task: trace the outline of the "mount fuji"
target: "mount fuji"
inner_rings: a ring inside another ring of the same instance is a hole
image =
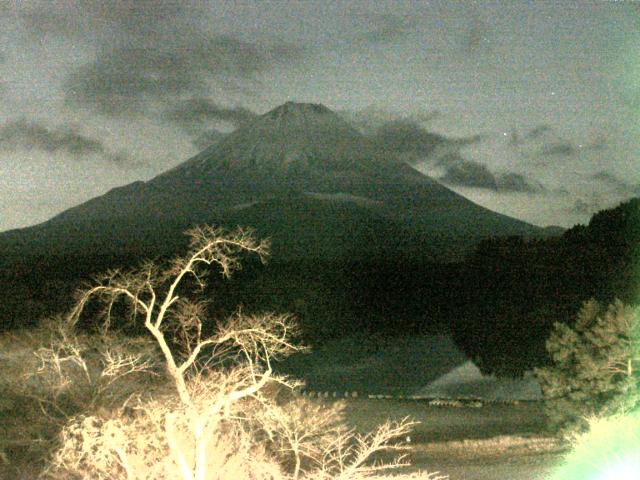
[[[146,182],[139,181],[116,189],[63,212],[40,225],[0,233],[0,249],[10,256],[30,253],[67,258],[84,252],[152,254],[168,252],[183,240],[182,232],[190,226],[205,223],[234,227],[238,225],[255,228],[258,236],[271,238],[273,257],[284,259],[317,257],[331,260],[350,259],[396,252],[437,260],[458,259],[478,241],[486,237],[514,235],[543,236],[543,229],[479,206],[397,159],[391,157],[339,116],[323,105],[287,102],[233,132],[192,158]]]

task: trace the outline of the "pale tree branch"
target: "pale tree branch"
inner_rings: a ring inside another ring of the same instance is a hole
[[[304,406],[309,400],[290,400],[282,406],[276,398],[279,391],[292,392],[298,383],[274,373],[272,362],[305,349],[294,341],[300,334],[297,322],[289,315],[249,315],[239,311],[226,320],[204,329],[208,303],[192,301],[194,281],[202,294],[209,268],[217,267],[225,278],[239,268],[241,253],[257,255],[263,262],[267,255],[268,242],[254,240],[250,231],[240,230],[230,233],[207,226],[190,229],[191,244],[186,255],[176,259],[163,269],[148,263],[136,270],[109,272],[98,280],[98,284],[80,292],[75,306],[66,319],[71,332],[93,299],[105,305],[102,316],[103,338],[117,324],[111,316],[125,308],[131,319],[136,320],[143,314],[143,324],[159,352],[160,364],[166,369],[169,391],[160,397],[141,400],[133,416],[124,417],[124,407],[114,420],[102,421],[93,416],[80,420],[63,430],[63,445],[56,455],[54,465],[81,478],[179,478],[185,480],[252,478],[285,480],[320,479],[358,480],[390,468],[406,465],[403,455],[386,464],[368,462],[372,455],[385,450],[403,450],[391,440],[405,436],[413,424],[406,419],[396,424],[387,423],[370,435],[360,436],[340,425],[336,411],[324,416],[320,405]],[[106,348],[101,350],[102,368],[98,377],[108,386],[113,379],[152,369],[146,355]],[[83,359],[84,351],[69,345],[69,361],[77,361],[89,379],[94,378]],[[51,364],[62,373],[66,357],[60,356]],[[276,464],[277,455],[293,462],[291,466]],[[71,345],[77,340],[67,334],[66,341]]]

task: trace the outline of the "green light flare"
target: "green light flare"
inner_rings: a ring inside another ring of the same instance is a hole
[[[607,467],[602,475],[598,476],[598,480],[615,480],[636,479],[640,473],[640,463],[636,457],[631,459],[624,459],[610,467]]]
[[[576,438],[573,445],[573,449],[568,455],[564,463],[551,478],[551,480],[637,480],[640,476],[640,411],[631,414],[590,421],[590,431]]]

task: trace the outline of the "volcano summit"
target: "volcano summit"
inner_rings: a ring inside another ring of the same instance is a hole
[[[187,161],[147,182],[137,182],[118,188],[66,211],[39,225],[0,234],[0,247],[10,254],[20,255],[25,252],[68,256],[84,252],[154,254],[166,252],[181,241],[183,231],[191,225],[206,223],[234,227],[239,225],[256,228],[258,237],[271,237],[275,258],[319,257],[330,259],[369,257],[391,251],[415,254],[438,260],[458,258],[478,241],[489,236],[518,235],[541,235],[542,229],[481,207],[448,189],[436,181],[383,152],[339,116],[323,105],[287,102],[235,131]]]

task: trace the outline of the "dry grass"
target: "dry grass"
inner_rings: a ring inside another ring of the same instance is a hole
[[[2,372],[0,378],[0,478],[18,478],[21,471],[25,470],[27,465],[34,464],[32,470],[37,471],[38,465],[42,465],[59,428],[58,424],[43,416],[40,403],[31,394],[32,390],[25,380],[30,373],[36,371],[38,366],[37,358],[33,354],[34,348],[41,343],[40,332],[34,331],[18,335],[6,333],[0,335],[0,368]]]
[[[429,405],[426,401],[414,400],[352,398],[347,401],[345,412],[346,422],[360,431],[367,431],[388,419],[396,420],[408,416],[419,422],[412,434],[413,443],[443,442],[468,439],[488,439],[499,436],[547,437],[552,435],[546,427],[543,402],[522,402],[516,405],[500,404],[486,404],[480,408],[464,407],[451,408]]]
[[[425,443],[414,447],[414,451],[429,452],[433,454],[451,455],[457,458],[465,457],[479,459],[486,457],[492,457],[534,455],[552,452],[562,452],[567,449],[561,442],[556,439],[548,437],[527,437],[508,435],[502,435],[487,439],[470,439],[450,441]]]

